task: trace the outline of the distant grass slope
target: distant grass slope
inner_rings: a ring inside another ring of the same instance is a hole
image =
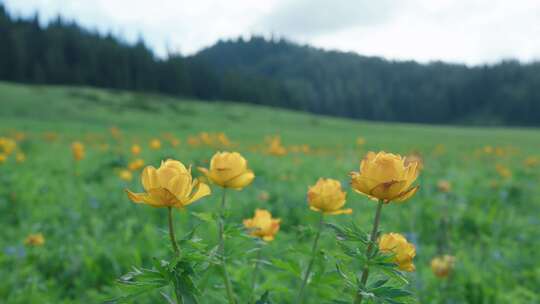
[[[148,134],[167,131],[182,135],[203,131],[223,131],[234,138],[241,138],[245,140],[262,141],[264,135],[281,134],[285,141],[302,142],[318,146],[330,146],[335,145],[352,146],[357,135],[365,137],[371,146],[382,149],[399,150],[413,142],[417,148],[422,149],[438,144],[444,144],[450,149],[457,149],[479,147],[483,145],[513,145],[532,152],[540,148],[538,130],[532,129],[443,127],[437,126],[357,121],[326,117],[260,106],[246,105],[229,102],[208,102],[186,99],[178,99],[157,95],[78,87],[24,85],[0,82],[0,129],[37,127],[54,130],[60,128],[65,132],[108,128],[113,125]]]

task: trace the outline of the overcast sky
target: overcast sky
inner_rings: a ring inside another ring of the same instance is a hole
[[[522,61],[540,60],[540,0],[326,0],[151,0],[0,0],[7,5],[9,11],[18,16],[30,16],[38,10],[44,22],[59,14],[70,19],[74,19],[83,26],[105,32],[110,31],[132,42],[140,35],[160,55],[165,55],[167,50],[189,54],[213,44],[219,39],[258,34],[283,36],[295,41],[323,48],[357,52],[364,55],[382,56],[391,59],[412,59],[423,62],[438,60],[471,64],[490,63],[503,59],[516,58]]]

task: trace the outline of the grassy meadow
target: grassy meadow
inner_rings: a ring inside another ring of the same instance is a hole
[[[144,159],[145,165],[159,166],[161,160],[171,158],[193,165],[193,175],[202,176],[195,167],[208,167],[209,160],[216,151],[240,151],[257,177],[253,183],[241,191],[229,191],[226,248],[233,289],[240,303],[245,303],[250,294],[256,243],[241,227],[243,219],[252,217],[256,208],[265,208],[282,221],[275,240],[264,245],[255,294],[258,299],[266,290],[272,303],[294,303],[302,272],[308,262],[318,214],[307,207],[306,190],[322,176],[340,180],[347,193],[347,208],[354,209],[351,215],[326,216],[328,222],[346,226],[354,223],[367,232],[371,229],[376,203],[350,189],[348,172],[359,170],[359,162],[368,151],[384,151],[421,157],[423,169],[418,180],[420,191],[406,203],[384,206],[380,228],[385,232],[401,232],[416,246],[415,272],[405,274],[411,283],[407,286],[419,303],[540,303],[540,237],[540,131],[536,129],[452,127],[366,122],[325,117],[270,108],[230,103],[181,100],[156,95],[72,87],[35,86],[0,83],[0,137],[16,140],[16,147],[0,165],[0,303],[101,303],[122,293],[115,280],[135,267],[151,267],[153,258],[167,259],[172,252],[167,238],[167,210],[131,203],[123,189],[141,191],[140,168],[132,170],[132,180],[119,178],[120,173],[136,158]],[[352,303],[352,294],[345,289],[335,265],[343,255],[333,230],[325,228],[321,236],[320,248],[306,292],[306,303]],[[213,194],[174,214],[177,236],[181,238],[193,229],[210,251],[217,243],[217,226],[210,218],[220,204],[220,190],[212,185]],[[227,303],[222,281],[213,266],[195,275],[202,303]],[[456,257],[455,267],[448,278],[439,278],[432,273],[430,260],[440,254],[450,254]],[[162,303],[164,298],[158,290],[139,297],[129,303]],[[75,140],[85,144],[85,158],[77,162],[73,159],[71,145]],[[269,138],[279,135],[286,155],[275,155],[269,147]],[[36,247],[24,243],[28,235],[41,232],[46,242]],[[447,192],[439,191],[440,180],[448,181],[452,188]],[[129,149],[135,143],[142,148],[140,155],[134,156]],[[153,150],[148,143],[159,138],[162,147]]]

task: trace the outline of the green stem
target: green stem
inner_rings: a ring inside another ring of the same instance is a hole
[[[176,241],[175,233],[174,228],[172,214],[172,207],[168,207],[168,223],[170,240],[174,251],[176,256],[178,256],[180,252],[178,245]]]
[[[303,298],[305,287],[313,266],[313,264],[315,260],[318,243],[322,229],[323,223],[324,215],[321,211],[320,219],[316,236],[313,243],[312,250],[312,255],[303,279],[301,287],[299,291],[297,303],[301,304],[302,302],[303,304]]]
[[[224,187],[223,191],[221,204],[220,217],[218,221],[218,227],[219,231],[218,232],[219,240],[218,251],[221,261],[222,273],[229,303],[232,304],[236,304],[230,278],[227,270],[225,258],[224,225],[224,218],[226,198],[226,190]]]
[[[257,247],[258,250],[257,255],[255,262],[253,274],[252,278],[250,295],[248,304],[249,303],[253,303],[253,297],[255,293],[257,278],[259,268],[259,264],[261,259],[262,253],[262,247],[259,242],[260,242],[259,240]]]
[[[374,245],[376,241],[382,208],[384,203],[381,199],[377,206],[376,212],[371,233],[369,242],[366,251],[366,263],[363,269],[359,287],[365,287],[369,274],[369,262],[372,257],[372,253]],[[363,298],[360,292],[357,290],[355,297],[354,304],[358,304],[362,303]]]

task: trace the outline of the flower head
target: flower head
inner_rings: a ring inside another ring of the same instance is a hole
[[[360,172],[350,172],[352,188],[358,193],[363,194],[373,199],[380,200],[388,204],[390,201],[401,202],[407,200],[415,194],[419,187],[417,186],[411,187],[419,173],[418,162],[414,161],[406,164],[405,159],[399,155],[383,152],[375,153],[369,151],[365,158],[361,161],[360,168]]]
[[[38,233],[36,234],[31,234],[27,236],[24,242],[26,245],[31,246],[40,246],[44,245],[45,241],[45,239],[42,233]]]
[[[155,138],[151,140],[149,144],[150,148],[154,150],[159,150],[161,147],[161,141],[159,139]]]
[[[77,142],[73,142],[71,147],[73,156],[76,161],[80,161],[80,160],[84,159],[85,155],[85,149],[84,145],[80,142],[76,141]]]
[[[6,162],[7,160],[7,156],[5,154],[1,153],[0,154],[0,164],[2,164]]]
[[[413,263],[413,259],[416,254],[416,250],[414,245],[408,242],[404,236],[398,233],[389,233],[381,236],[379,240],[379,248],[382,252],[387,253],[394,253],[394,262],[398,265],[399,269],[406,271],[411,272],[415,270],[415,266]]]
[[[246,159],[236,152],[217,152],[212,158],[210,162],[210,169],[202,168],[198,168],[211,182],[224,188],[230,188],[240,190],[247,186],[254,180],[255,176],[253,172],[248,168]]]
[[[131,151],[132,155],[136,156],[140,154],[142,149],[141,148],[138,144],[135,144],[131,146]]]
[[[120,179],[124,181],[129,182],[132,180],[132,174],[130,170],[126,169],[123,169],[119,171],[118,175]]]
[[[140,169],[144,166],[145,163],[144,160],[140,158],[133,161],[128,164],[128,169],[132,171],[136,171]]]
[[[15,157],[17,163],[21,163],[25,162],[26,158],[25,154],[22,152],[18,152]]]
[[[431,268],[434,275],[440,278],[444,278],[448,276],[450,274],[454,267],[455,261],[455,257],[450,255],[444,255],[442,256],[436,257],[431,260]]]
[[[182,163],[176,160],[167,160],[162,162],[160,167],[157,169],[152,166],[147,166],[143,171],[141,177],[142,184],[145,191],[144,193],[136,193],[126,190],[129,198],[136,203],[143,203],[155,207],[171,207],[182,208],[196,201],[205,196],[209,195],[211,191],[208,185],[192,178],[191,172],[191,168],[187,169]]]
[[[272,214],[268,211],[263,209],[256,209],[254,217],[243,221],[244,226],[248,229],[250,229],[250,235],[261,238],[266,241],[272,241],[279,230],[280,226],[280,219],[272,218]]]
[[[346,193],[342,191],[341,184],[339,181],[332,179],[320,178],[315,185],[309,187],[307,194],[308,203],[310,208],[315,211],[333,215],[342,214],[348,214],[352,213],[352,209],[342,209],[346,201]]]

